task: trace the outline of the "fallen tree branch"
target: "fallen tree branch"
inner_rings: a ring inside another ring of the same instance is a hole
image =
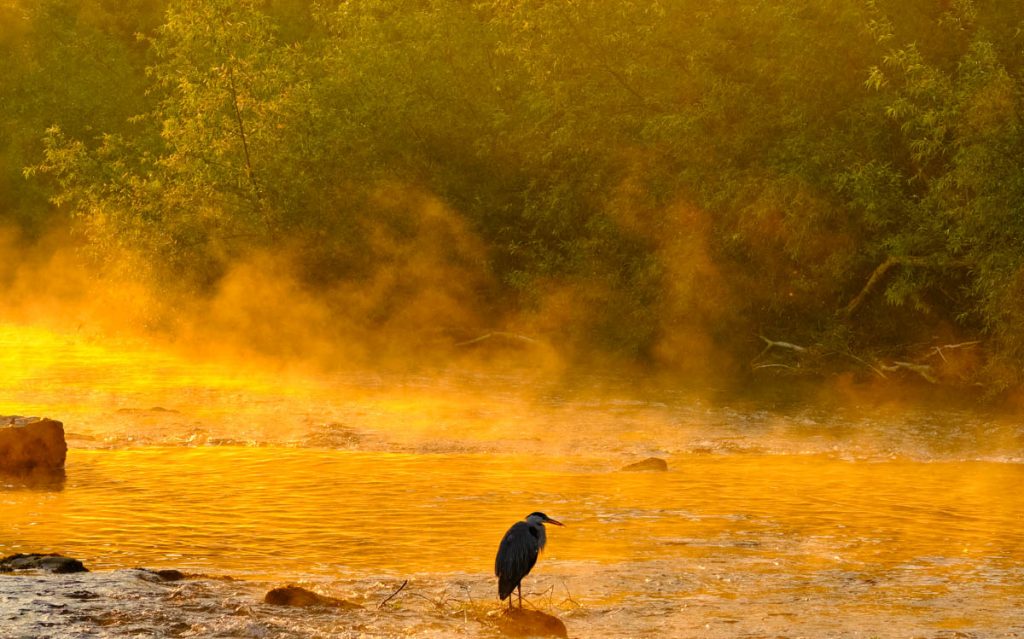
[[[955,350],[975,346],[981,343],[980,339],[972,341],[964,342],[956,344],[950,344],[942,346],[935,346],[929,354],[924,357],[929,358],[938,355],[943,361],[947,361],[943,351],[950,350]]]
[[[752,368],[756,370],[767,368],[784,368],[790,370],[797,370],[797,368],[793,366],[782,364],[775,363],[777,364],[764,364],[754,365]]]
[[[766,351],[767,350],[773,347],[783,348],[793,350],[799,352],[806,352],[808,348],[788,342],[771,340],[761,334],[760,338],[767,343]]]
[[[773,365],[754,366],[754,362],[759,360],[773,348],[780,348],[794,351],[800,353],[805,353],[808,349],[802,346],[788,342],[772,340],[762,335],[758,335],[766,344],[765,348],[755,357],[751,360],[751,364],[755,369]]]
[[[928,365],[897,361],[890,365],[880,364],[880,366],[883,370],[893,372],[903,369],[919,374],[923,378],[930,383],[934,384],[938,384],[938,379],[934,376],[932,367]]]

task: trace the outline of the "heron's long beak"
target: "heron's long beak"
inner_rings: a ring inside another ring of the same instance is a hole
[[[566,526],[562,523],[556,520],[550,518],[546,518],[545,523],[552,524],[563,527]]]

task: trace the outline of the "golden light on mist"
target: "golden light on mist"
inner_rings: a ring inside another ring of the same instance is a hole
[[[0,571],[0,599],[19,608],[5,618],[31,637],[59,616],[111,634],[156,630],[188,635],[488,636],[498,633],[493,562],[502,531],[534,510],[562,521],[524,586],[528,607],[564,616],[573,636],[980,636],[1024,628],[1023,359],[1022,180],[1020,7],[972,2],[570,2],[319,3],[251,0],[0,0],[0,139],[0,430],[37,416],[62,420],[69,449],[65,471],[46,484],[0,475],[0,554],[57,551],[84,558],[95,572],[44,616],[35,612],[65,583]],[[341,614],[273,609],[251,594],[274,581],[358,597],[363,607]],[[183,570],[187,581],[172,588],[138,578],[137,566]]]

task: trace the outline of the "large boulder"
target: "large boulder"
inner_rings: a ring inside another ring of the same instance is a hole
[[[21,474],[47,472],[59,473],[63,471],[67,450],[63,424],[59,421],[43,418],[29,418],[16,416],[0,417],[0,473],[13,474]]]

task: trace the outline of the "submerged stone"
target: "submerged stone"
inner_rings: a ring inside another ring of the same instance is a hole
[[[67,447],[62,422],[45,418],[29,418],[17,416],[2,416],[0,420],[0,473],[11,474],[24,474],[45,472],[62,473],[66,457]]]
[[[87,568],[79,560],[63,556],[57,553],[45,554],[23,554],[19,553],[0,559],[0,572],[8,572],[16,570],[41,570],[46,572],[62,574],[69,573],[88,572]]]
[[[646,459],[625,466],[620,470],[625,471],[668,471],[668,463],[663,459],[654,457],[650,457]]]
[[[290,585],[271,589],[264,597],[264,603],[274,605],[300,607],[318,606],[345,609],[361,609],[361,605],[341,599],[321,595],[298,586]]]

